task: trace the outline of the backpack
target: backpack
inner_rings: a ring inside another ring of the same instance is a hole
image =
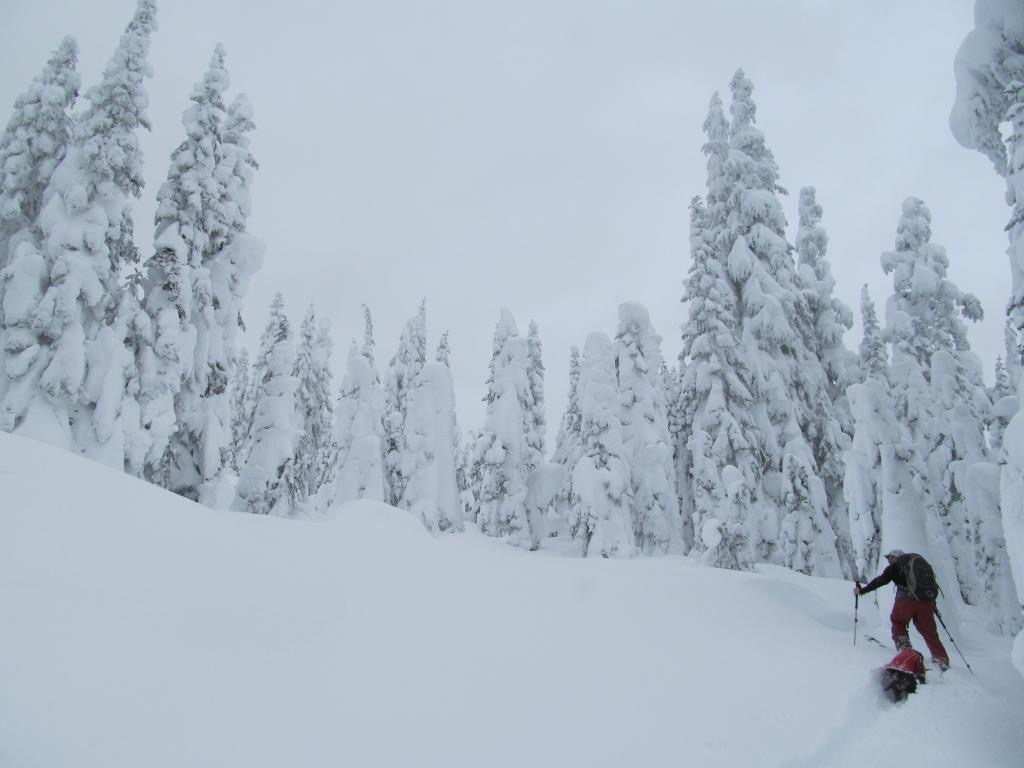
[[[934,601],[940,592],[933,569],[924,558],[916,554],[906,554],[901,559],[900,566],[905,578],[907,591],[917,600]]]

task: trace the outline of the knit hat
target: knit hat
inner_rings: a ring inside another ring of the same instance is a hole
[[[904,554],[903,550],[899,549],[894,549],[886,553],[885,557],[888,558],[892,557],[893,558],[898,558]]]

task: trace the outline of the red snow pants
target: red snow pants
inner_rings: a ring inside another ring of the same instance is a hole
[[[933,661],[942,666],[949,667],[949,657],[938,635],[935,619],[934,602],[917,600],[907,597],[897,597],[890,617],[892,625],[892,637],[896,648],[900,650],[911,647],[908,631],[908,626],[912,619],[915,627],[925,640]]]

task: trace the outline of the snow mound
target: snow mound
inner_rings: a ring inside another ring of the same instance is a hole
[[[364,499],[334,505],[328,509],[324,516],[324,522],[333,527],[339,528],[347,534],[354,536],[369,536],[371,542],[383,538],[386,542],[398,537],[407,540],[418,540],[429,541],[431,537],[420,521],[408,512],[377,501]]]
[[[930,682],[900,708],[885,705],[874,690],[872,675],[894,652],[864,640],[864,629],[885,622],[870,600],[861,600],[861,640],[852,647],[852,600],[848,583],[805,577],[776,567],[741,573],[700,567],[681,557],[581,560],[519,550],[478,534],[430,536],[410,514],[368,500],[338,505],[321,520],[293,520],[209,510],[52,447],[0,433],[0,765],[98,767],[248,766],[621,766],[859,766],[871,764],[1013,766],[1024,751],[1024,682],[1009,663],[1009,642],[984,634],[968,616],[960,642],[978,677],[959,666]]]

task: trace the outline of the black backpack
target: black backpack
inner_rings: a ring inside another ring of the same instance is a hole
[[[898,564],[905,578],[907,591],[917,600],[934,601],[940,592],[933,569],[927,561],[919,555],[910,553],[899,558]]]

